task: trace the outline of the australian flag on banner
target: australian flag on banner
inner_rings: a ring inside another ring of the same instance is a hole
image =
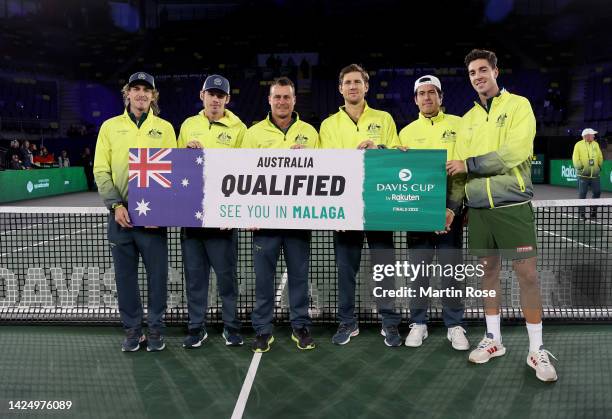
[[[177,225],[199,227],[203,226],[204,176],[204,149],[133,149],[129,150],[128,211],[133,225],[140,226],[173,226]]]

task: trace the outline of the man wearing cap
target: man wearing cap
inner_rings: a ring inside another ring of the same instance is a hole
[[[531,182],[531,159],[536,128],[536,120],[528,99],[499,88],[497,81],[499,71],[495,53],[485,50],[474,49],[464,58],[471,84],[478,95],[478,100],[462,119],[461,129],[455,145],[455,158],[447,163],[447,172],[451,175],[467,173],[466,186],[466,205],[469,209],[468,236],[470,252],[478,257],[482,272],[482,288],[490,294],[484,299],[486,334],[468,358],[470,362],[481,364],[507,353],[502,341],[500,322],[501,288],[500,284],[501,256],[510,259],[519,284],[521,308],[525,318],[529,341],[526,364],[535,370],[536,377],[543,381],[557,381],[557,373],[549,358],[550,353],[543,347],[541,290],[536,269],[537,261],[537,246],[533,208],[530,203],[533,196],[533,186]]]
[[[211,267],[215,272],[222,304],[222,317],[224,324],[223,337],[227,346],[239,346],[243,344],[243,340],[239,332],[241,324],[237,316],[237,299],[238,295],[237,274],[237,231],[233,229],[199,228],[182,228],[181,233],[181,243],[187,290],[189,320],[188,325],[188,334],[184,340],[183,348],[198,348],[207,337],[205,325],[208,302],[209,279]],[[224,76],[212,75],[207,77],[200,92],[203,108],[197,115],[187,118],[181,126],[178,142],[179,148],[240,148],[246,129],[245,124],[225,106],[230,102],[230,83]]]
[[[282,248],[287,267],[287,281],[290,310],[290,320],[292,328],[292,339],[300,350],[315,349],[315,344],[310,333],[311,319],[308,312],[309,301],[308,275],[311,232],[307,230],[266,229],[253,231],[253,258],[256,277],[256,304],[251,316],[256,335],[252,348],[254,352],[267,352],[274,340],[272,325],[275,299],[274,286],[277,262]],[[294,108],[296,103],[295,86],[289,78],[282,77],[274,80],[270,86],[268,101],[270,106],[270,111],[265,119],[249,128],[245,137],[243,148],[295,149],[318,148],[318,135],[315,128],[300,119]]]
[[[389,113],[368,107],[365,96],[369,88],[369,74],[358,64],[352,64],[339,71],[339,90],[345,100],[339,111],[323,121],[320,131],[321,148],[336,149],[360,149],[392,148],[400,146],[394,121]],[[331,341],[335,344],[344,345],[360,333],[354,312],[355,306],[356,276],[359,270],[363,244],[366,237],[372,257],[372,264],[394,264],[394,250],[393,233],[386,231],[339,231],[334,233],[334,246],[338,275],[338,312],[339,326]],[[402,341],[398,329],[402,316],[393,308],[393,302],[378,300],[379,308],[383,323],[381,333],[385,337],[384,344],[391,347],[401,346]],[[394,281],[394,277],[386,276],[382,282],[387,283]]]
[[[441,149],[447,151],[447,160],[452,160],[461,118],[456,116],[444,113],[441,109],[443,95],[440,80],[431,74],[416,79],[414,86],[414,100],[419,109],[418,118],[400,131],[399,138],[402,146],[411,149]],[[433,233],[423,232],[408,232],[408,245],[413,264],[430,264],[433,260],[435,249],[438,249],[438,263],[443,266],[460,264],[462,259],[462,203],[464,196],[465,174],[460,174],[448,177],[447,183],[446,218],[445,231]],[[465,330],[462,326],[463,308],[461,298],[443,298],[443,319],[447,329],[447,338],[456,350],[469,350],[469,343],[465,336]],[[410,332],[405,341],[405,345],[411,347],[419,347],[428,336],[427,327],[427,299],[412,298],[410,314],[411,319]],[[414,282],[412,286],[416,290],[429,287],[429,277],[421,275]],[[461,283],[452,278],[444,277],[444,288],[461,289]]]
[[[114,264],[119,310],[126,336],[121,349],[128,352],[137,351],[146,339],[148,351],[162,351],[165,347],[163,333],[164,325],[163,316],[166,308],[168,267],[166,228],[132,227],[127,207],[136,208],[136,203],[128,200],[128,148],[176,148],[176,138],[174,130],[170,123],[158,117],[159,109],[158,105],[159,93],[156,89],[154,78],[145,72],[132,74],[122,90],[125,108],[123,114],[106,120],[101,126],[97,140],[93,171],[100,195],[111,212],[108,223],[108,237]],[[138,281],[139,256],[143,261],[147,273],[148,305],[148,341],[142,333],[143,312]]]
[[[597,132],[591,128],[587,128],[582,131],[582,139],[575,144],[573,152],[573,163],[578,176],[579,196],[580,199],[585,199],[587,195],[589,187],[591,188],[593,198],[600,198],[601,191],[600,188],[600,173],[603,162],[603,156],[598,143],[594,139]],[[590,209],[590,218],[596,218],[597,214],[597,207],[593,206]],[[585,219],[585,210],[582,205],[579,209],[579,217]]]

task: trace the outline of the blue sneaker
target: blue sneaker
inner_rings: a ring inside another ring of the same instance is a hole
[[[222,336],[224,338],[226,346],[242,346],[244,342],[242,337],[240,334],[238,329],[230,328],[225,327],[223,331]]]
[[[156,330],[151,330],[148,337],[147,344],[147,351],[149,352],[162,351],[165,347],[164,338],[160,331]]]
[[[385,337],[384,342],[386,346],[393,347],[397,347],[402,345],[402,339],[399,333],[398,326],[389,326],[381,328],[381,335]]]
[[[147,340],[141,330],[137,329],[130,329],[126,331],[126,336],[123,342],[122,341],[122,346],[121,350],[124,352],[134,352],[140,350],[140,345],[144,343]]]
[[[359,333],[359,328],[356,322],[352,324],[341,323],[338,328],[337,331],[332,338],[332,344],[342,345],[346,344],[350,341],[351,337],[356,337]]]
[[[197,348],[201,346],[203,342],[207,339],[207,332],[204,330],[199,328],[197,329],[193,329],[189,330],[189,334],[185,338],[183,342],[183,347],[188,349]]]

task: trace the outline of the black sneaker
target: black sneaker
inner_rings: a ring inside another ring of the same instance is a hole
[[[270,350],[270,345],[274,342],[274,338],[272,334],[257,334],[252,344],[252,351],[258,353],[262,353],[266,352]]]
[[[293,328],[291,339],[297,344],[297,348],[301,350],[307,350],[314,349],[316,346],[310,332],[307,327],[303,327],[299,329]]]

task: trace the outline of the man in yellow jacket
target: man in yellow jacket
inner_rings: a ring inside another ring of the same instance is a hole
[[[188,333],[183,342],[184,348],[199,348],[208,335],[205,327],[208,302],[209,279],[211,268],[215,270],[219,292],[222,302],[222,319],[225,325],[222,335],[227,346],[240,346],[244,343],[240,333],[241,324],[237,316],[238,285],[237,280],[237,231],[233,229],[199,228],[182,228],[181,233],[181,244],[187,289],[188,309]],[[178,142],[179,148],[239,148],[246,132],[246,125],[226,107],[230,100],[230,83],[225,77],[218,75],[210,75],[206,79],[200,92],[203,108],[197,115],[187,118],[181,126]]]
[[[127,352],[137,351],[147,339],[147,351],[159,351],[165,348],[163,334],[164,324],[163,317],[167,302],[167,283],[168,271],[167,236],[165,228],[133,227],[126,209],[137,207],[128,198],[128,148],[176,148],[176,137],[172,124],[156,116],[159,112],[158,102],[159,94],[155,87],[154,77],[146,73],[140,72],[131,75],[128,82],[122,89],[125,109],[123,114],[107,120],[101,126],[97,140],[93,171],[100,195],[111,212],[108,222],[108,235],[114,264],[119,310],[126,336],[121,349]],[[142,332],[143,312],[138,281],[139,257],[142,257],[147,274],[148,288],[148,340]]]
[[[540,288],[536,270],[537,255],[534,215],[530,201],[534,195],[530,177],[536,122],[529,101],[525,98],[499,89],[497,82],[498,73],[497,58],[493,52],[485,50],[473,50],[464,58],[471,84],[478,94],[479,100],[463,117],[461,130],[455,148],[457,160],[447,161],[447,171],[451,175],[467,172],[466,197],[469,214],[469,246],[472,253],[479,256],[484,269],[483,289],[496,294],[484,298],[486,326],[486,334],[476,349],[469,354],[469,361],[476,363],[484,363],[495,357],[505,355],[506,349],[502,343],[499,314],[501,297],[500,285],[501,255],[513,260],[513,268],[519,280],[522,310],[525,317],[529,340],[527,364],[536,371],[537,378],[543,381],[557,381],[557,374],[542,343],[542,309]]]
[[[601,193],[600,184],[600,174],[603,161],[603,155],[598,143],[595,140],[596,131],[590,128],[587,128],[582,131],[582,140],[577,142],[574,147],[572,160],[578,177],[579,195],[579,199],[585,199],[587,195],[589,187],[591,188],[593,198],[600,198]],[[590,210],[590,218],[596,218],[597,214],[597,209],[594,205]],[[584,207],[579,207],[579,214],[581,218],[585,218],[585,211]]]
[[[275,294],[274,283],[277,263],[282,247],[287,267],[287,281],[290,310],[290,320],[292,328],[292,339],[300,350],[315,349],[315,344],[310,332],[311,320],[308,310],[309,304],[308,269],[309,265],[311,232],[307,230],[271,229],[253,231],[253,259],[256,277],[256,302],[251,316],[256,335],[251,348],[255,352],[267,352],[274,341],[272,324],[274,311]],[[296,102],[295,87],[292,81],[285,76],[272,81],[268,99],[271,111],[265,119],[249,128],[243,143],[244,148],[298,149],[318,147],[319,139],[315,128],[300,119],[294,108]]]
[[[340,70],[339,81],[339,90],[345,100],[339,111],[323,121],[320,131],[321,148],[334,149],[362,149],[393,148],[399,146],[399,140],[393,119],[389,113],[368,107],[365,96],[369,88],[369,74],[358,64],[352,64]],[[336,262],[338,269],[338,312],[339,326],[331,341],[335,344],[344,345],[352,338],[360,333],[354,312],[355,304],[356,276],[359,270],[362,249],[365,236],[372,254],[372,264],[388,264],[390,260],[385,260],[394,252],[393,233],[380,231],[339,231],[334,233],[334,245]],[[392,303],[379,303],[379,311],[382,317],[383,326],[381,333],[385,338],[384,342],[388,346],[400,346],[402,342],[398,329],[402,316],[395,310]],[[385,277],[384,282],[391,282],[393,277]]]
[[[416,80],[414,86],[414,100],[419,109],[418,119],[402,129],[399,135],[401,145],[409,149],[441,149],[447,151],[447,160],[452,160],[456,141],[461,121],[460,117],[444,113],[441,109],[443,97],[442,87],[439,79],[432,75],[425,75]],[[413,264],[420,263],[428,264],[432,263],[436,248],[438,251],[438,259],[441,266],[461,264],[463,239],[462,210],[464,194],[465,175],[448,176],[447,183],[446,231],[433,233],[423,232],[408,232],[408,246]],[[460,298],[443,298],[443,319],[447,329],[447,338],[455,350],[469,350],[469,345],[465,330],[462,326],[464,308]],[[405,341],[405,345],[411,347],[419,347],[428,336],[427,325],[427,311],[428,301],[424,298],[412,298],[411,302],[410,317],[411,321],[410,332]],[[411,286],[417,290],[429,287],[429,277],[420,275]],[[451,277],[445,279],[444,288],[461,289],[462,284]]]

